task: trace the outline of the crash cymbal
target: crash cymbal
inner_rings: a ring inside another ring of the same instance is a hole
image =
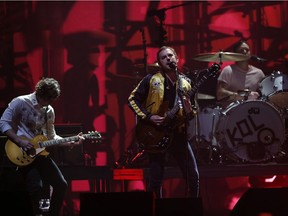
[[[211,95],[201,93],[197,93],[197,99],[209,100],[210,99],[215,99],[215,97]]]
[[[209,62],[219,62],[221,63],[225,61],[244,61],[249,59],[250,57],[243,54],[230,52],[225,52],[221,51],[219,52],[205,53],[196,55],[193,59],[195,60]]]
[[[148,72],[152,72],[156,71],[160,68],[158,64],[159,63],[154,63],[152,64],[147,64],[147,68]],[[134,65],[136,67],[134,68],[141,69],[145,69],[144,67],[146,66],[143,64],[138,64]]]

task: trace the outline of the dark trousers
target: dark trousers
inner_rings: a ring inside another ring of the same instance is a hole
[[[28,191],[31,196],[33,208],[36,214],[39,213],[39,200],[47,197],[47,192],[50,192],[50,185],[52,188],[52,192],[50,201],[49,216],[59,216],[63,202],[68,185],[65,179],[57,165],[49,156],[38,156],[30,165],[20,168],[20,170],[23,174]]]
[[[191,198],[195,197],[195,198],[199,196],[199,173],[195,156],[189,142],[187,140],[185,133],[181,133],[175,132],[173,140],[171,146],[167,150],[167,152],[161,153],[153,153],[149,154],[149,158],[150,178],[149,182],[148,191],[155,192],[157,198],[162,198],[162,183],[164,174],[164,170],[166,161],[166,153],[171,154],[175,159],[181,171],[186,182],[186,186],[187,192],[186,196]]]

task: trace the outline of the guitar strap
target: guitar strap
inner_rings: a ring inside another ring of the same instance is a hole
[[[189,120],[193,114],[192,106],[190,101],[190,97],[187,97],[184,92],[182,83],[182,79],[179,75],[178,71],[177,70],[177,75],[178,87],[176,92],[178,97],[176,102],[178,102],[181,109],[179,110],[183,110],[182,116],[183,114],[185,118],[185,119]]]

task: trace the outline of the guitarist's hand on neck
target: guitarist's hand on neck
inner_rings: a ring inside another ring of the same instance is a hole
[[[65,143],[67,144],[64,143],[63,145],[67,145],[71,147],[76,146],[74,145],[79,145],[83,144],[83,143],[85,139],[86,138],[82,136],[83,134],[83,132],[80,132],[77,136],[78,139],[76,141],[72,141]]]

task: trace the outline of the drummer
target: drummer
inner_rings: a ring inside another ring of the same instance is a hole
[[[251,57],[250,48],[249,44],[246,41],[242,40],[233,45],[233,52],[238,53],[248,56],[243,60],[239,61],[235,61],[235,63],[227,66],[223,68],[219,76],[217,81],[217,85],[216,96],[222,107],[224,108],[228,105],[238,100],[257,99],[260,97],[259,84],[263,79],[265,75],[262,70],[248,63]]]

